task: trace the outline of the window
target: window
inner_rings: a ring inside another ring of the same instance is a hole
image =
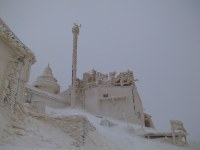
[[[103,97],[108,97],[108,93],[104,94],[103,93]]]

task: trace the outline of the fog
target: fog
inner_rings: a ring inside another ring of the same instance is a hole
[[[41,75],[46,66],[50,63],[54,75],[61,87],[62,91],[66,90],[71,83],[72,49],[73,35],[71,30],[74,22],[81,25],[78,43],[78,77],[82,79],[82,74],[94,68],[99,72],[106,73],[113,71],[121,72],[119,71],[133,70],[136,79],[140,79],[136,83],[140,95],[146,112],[152,115],[153,120],[157,129],[161,131],[170,131],[170,127],[169,120],[174,119],[183,121],[185,127],[189,133],[189,140],[200,140],[200,71],[200,0],[104,0],[99,1],[89,0],[5,0],[0,0],[0,16],[25,45],[29,47],[36,55],[37,61],[32,67],[29,84],[35,81],[37,77]]]

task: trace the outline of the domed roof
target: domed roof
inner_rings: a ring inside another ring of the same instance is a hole
[[[56,79],[53,75],[52,72],[52,68],[51,70],[49,63],[46,69],[45,67],[45,69],[42,75],[42,76],[37,77],[37,79],[33,84],[34,87],[39,88],[39,89],[50,93],[57,94],[60,92],[60,88],[59,84],[58,84]]]

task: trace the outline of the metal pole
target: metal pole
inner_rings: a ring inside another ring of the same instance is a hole
[[[75,107],[76,99],[76,82],[77,76],[76,78],[77,66],[77,45],[79,32],[79,28],[81,26],[78,26],[78,25],[74,23],[74,25],[72,29],[73,37],[73,46],[72,61],[72,85],[71,100],[71,106],[74,107]]]

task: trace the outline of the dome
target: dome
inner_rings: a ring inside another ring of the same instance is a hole
[[[54,94],[58,94],[60,91],[60,86],[57,82],[56,78],[54,76],[53,78],[52,69],[50,67],[49,63],[46,69],[45,67],[45,69],[42,75],[42,76],[37,77],[37,79],[33,84],[33,86],[40,89],[41,90]]]

